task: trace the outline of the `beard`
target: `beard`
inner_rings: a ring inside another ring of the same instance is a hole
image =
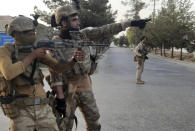
[[[70,32],[69,34],[69,29],[64,27],[63,26],[60,30],[59,35],[62,39],[71,39]]]
[[[79,28],[77,29],[73,28],[68,25],[67,27],[63,27],[60,29],[59,36],[63,39],[72,39],[72,38],[69,32],[72,31],[79,31],[80,29]]]

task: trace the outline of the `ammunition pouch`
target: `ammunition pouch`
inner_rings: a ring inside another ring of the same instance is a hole
[[[134,62],[138,62],[143,60],[143,57],[141,56],[136,55],[135,57],[134,55]]]
[[[18,94],[14,89],[15,86],[16,88],[17,83],[21,84],[22,82],[23,86],[25,84],[23,78],[21,77],[17,77],[11,80],[6,80],[1,72],[0,73],[0,104],[2,108],[4,114],[11,119],[15,118],[20,115],[19,114],[20,111],[18,110],[26,106],[36,105],[41,104],[45,104],[49,102],[43,98],[42,99],[38,98],[28,98],[28,95],[26,94]],[[15,47],[12,45],[7,45],[6,48],[11,52],[12,56],[12,62],[16,62],[17,60],[15,57],[16,54],[12,54],[16,52],[14,52]],[[38,74],[39,72],[34,72],[36,71],[36,63],[35,61],[33,69],[30,77],[32,77],[33,79],[34,73]],[[29,81],[27,81],[27,84],[29,84]]]
[[[18,108],[15,103],[15,101],[10,102],[12,103],[6,104],[1,103],[1,105],[4,115],[10,118],[11,119],[15,118],[19,116],[19,112]]]
[[[14,92],[12,88],[11,87],[12,82],[7,80],[3,77],[2,73],[0,71],[0,99],[1,107],[2,109],[4,114],[11,119],[12,119],[18,116],[19,114],[17,107],[16,108],[15,103],[13,97],[13,92]]]
[[[24,108],[27,106],[31,106],[38,105],[48,104],[49,102],[50,101],[46,98],[15,98],[15,100],[13,96],[12,98],[6,97],[8,98],[1,98],[1,106],[5,116],[9,117],[10,119],[17,118],[15,117],[19,116],[19,109]]]
[[[135,62],[139,61],[137,60],[137,56],[134,56],[134,62]]]

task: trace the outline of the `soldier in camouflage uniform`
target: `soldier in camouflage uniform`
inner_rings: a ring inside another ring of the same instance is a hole
[[[57,110],[62,113],[66,115],[63,120],[59,125],[59,128],[64,131],[71,131],[73,126],[74,116],[75,111],[78,106],[83,114],[83,115],[86,122],[88,131],[101,131],[101,126],[99,122],[100,115],[92,89],[92,84],[90,76],[91,68],[91,64],[93,61],[90,55],[90,47],[83,47],[82,49],[85,53],[85,57],[80,60],[76,60],[77,62],[74,67],[73,70],[65,72],[60,74],[56,74],[51,72],[51,87],[60,89],[66,86],[67,84],[67,88],[58,90],[57,95]],[[61,39],[86,40],[96,40],[105,38],[116,34],[124,30],[130,26],[141,26],[139,25],[145,26],[146,22],[142,21],[130,21],[119,23],[115,23],[107,25],[100,27],[88,29],[84,29],[80,30],[80,24],[77,10],[70,6],[62,7],[57,9],[55,16],[56,24],[61,27],[59,35],[54,37],[55,40]],[[61,57],[69,58],[73,53],[77,49],[71,48],[63,49],[57,51],[61,54]],[[66,101],[66,112],[63,111],[64,108],[60,101]],[[75,36],[71,33],[76,31],[80,34]],[[63,95],[62,90],[66,90]]]
[[[141,76],[144,69],[144,63],[146,59],[148,59],[147,55],[148,53],[145,43],[146,41],[146,37],[144,36],[139,40],[141,40],[140,42],[135,49],[135,57],[137,62],[137,66],[136,69],[137,67],[136,76],[136,84],[144,84],[144,81],[141,80]]]
[[[35,34],[35,25],[31,19],[23,16],[19,16],[14,19],[9,25],[8,30],[8,34],[14,37],[15,41],[14,44],[7,44],[0,48],[0,95],[1,105],[5,115],[9,117],[11,121],[10,124],[10,131],[59,131],[56,120],[51,108],[48,104],[48,99],[46,98],[46,94],[43,88],[43,76],[41,71],[39,67],[38,61],[49,66],[54,70],[59,71],[66,71],[71,69],[74,64],[73,60],[70,60],[66,67],[64,64],[63,66],[55,59],[47,55],[46,54],[46,50],[52,50],[47,48],[41,48],[33,50],[25,48],[23,49],[18,47],[29,45],[31,45],[36,41]]]

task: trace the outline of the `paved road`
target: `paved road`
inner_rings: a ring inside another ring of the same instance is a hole
[[[146,81],[146,85],[135,85],[135,71],[136,65],[133,61],[133,54],[128,48],[110,48],[99,62],[98,73],[92,76],[94,93],[100,110],[101,115],[102,131],[195,131],[195,69],[187,67],[152,57],[145,63],[145,68],[142,79]],[[8,130],[8,122],[1,114],[0,125],[2,131]],[[77,110],[77,115],[79,119],[79,124],[78,131],[84,131],[85,125],[80,113]],[[6,127],[3,130],[2,127]]]

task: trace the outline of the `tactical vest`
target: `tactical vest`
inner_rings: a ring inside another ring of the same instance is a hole
[[[35,60],[31,65],[27,67],[25,72],[19,76],[14,79],[13,81],[13,85],[16,87],[26,86],[33,85],[37,83],[42,83],[44,75],[43,77],[43,75],[40,69],[39,68],[39,63]],[[12,62],[14,63],[20,61],[22,61],[25,57],[31,53],[33,49],[28,49],[30,50],[24,49],[18,49],[17,46],[12,45],[10,44],[6,44],[5,47],[11,52],[12,56]]]
[[[25,86],[30,88],[31,85],[38,83],[42,83],[43,79],[43,75],[39,68],[38,67],[37,69],[38,65],[35,61],[34,64],[33,64],[26,69],[26,72],[18,76],[12,80],[6,80],[1,72],[0,73],[0,100],[2,108],[3,111],[5,115],[12,119],[13,118],[17,117],[19,115],[17,107],[15,105],[16,101],[14,100],[17,98],[28,97],[28,95],[26,94],[20,94],[19,92],[18,94],[19,90],[17,87]],[[11,53],[12,59],[12,63],[23,60],[25,56],[30,53],[30,51],[24,50],[24,51],[16,49],[18,48],[11,44],[6,44],[5,46]],[[34,72],[33,74],[31,73]]]

